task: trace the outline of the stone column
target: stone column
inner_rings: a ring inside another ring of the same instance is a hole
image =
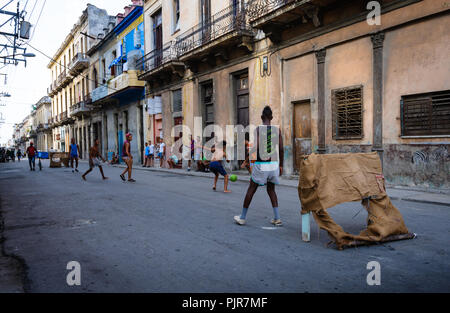
[[[385,35],[382,31],[371,36],[373,47],[373,142],[372,151],[377,151],[380,157],[383,166],[383,103],[382,99],[383,85],[383,44]]]
[[[89,124],[88,128],[89,130],[89,148],[93,146],[94,144],[95,135],[94,130],[94,123],[92,123],[92,120]]]
[[[318,153],[322,154],[326,153],[325,134],[326,134],[325,119],[325,67],[326,49],[316,51],[317,66],[317,70],[318,96],[317,95],[318,108]]]

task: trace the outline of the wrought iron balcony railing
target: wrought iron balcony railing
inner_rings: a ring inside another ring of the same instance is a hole
[[[253,35],[253,31],[246,16],[246,8],[239,6],[232,5],[212,16],[206,21],[195,26],[178,37],[176,43],[178,57],[179,57],[197,48],[212,42],[217,39],[225,35],[236,31],[241,32],[245,31]]]
[[[175,45],[172,41],[167,43],[160,49],[156,49],[152,51],[143,57],[137,64],[138,69],[142,70],[146,72],[150,71],[169,62],[177,59],[177,50]]]
[[[89,63],[89,60],[86,54],[84,53],[77,53],[73,58],[69,66],[71,75],[75,75],[79,73],[79,72],[88,67]]]
[[[295,2],[301,2],[301,0],[249,0],[246,7],[247,14],[250,21],[253,21],[266,15],[269,13],[274,11],[288,4]]]

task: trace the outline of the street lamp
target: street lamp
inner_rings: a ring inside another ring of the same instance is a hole
[[[26,58],[29,57],[36,57],[36,55],[32,53],[28,53],[24,52],[25,53],[19,53],[11,55],[5,56],[0,56],[0,59],[3,59],[3,61],[6,65],[7,64],[7,60],[12,60],[17,66],[18,62],[19,61],[23,61],[25,64],[25,68],[26,66]],[[16,59],[17,56],[22,56],[25,58],[23,59]]]
[[[32,57],[36,57],[36,55],[32,53],[18,53],[20,54],[16,54],[7,56],[0,56],[0,58],[10,58],[16,56]]]

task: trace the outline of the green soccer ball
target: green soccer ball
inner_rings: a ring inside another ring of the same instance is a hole
[[[237,176],[234,174],[233,173],[230,177],[230,181],[234,182],[237,181]]]

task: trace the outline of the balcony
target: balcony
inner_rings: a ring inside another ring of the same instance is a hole
[[[58,76],[57,83],[58,87],[60,90],[68,85],[72,80],[73,79],[72,76],[66,73],[66,70],[65,70]]]
[[[47,88],[47,92],[48,96],[52,97],[53,96],[56,94],[57,94],[56,85],[56,83],[54,82]]]
[[[83,70],[88,68],[89,64],[89,60],[86,54],[84,53],[77,53],[72,60],[69,66],[70,71],[69,71],[71,75],[75,76],[82,72]]]
[[[185,76],[184,75],[185,67],[184,63],[178,61],[177,54],[177,50],[174,42],[169,42],[164,45],[162,49],[156,49],[152,51],[143,57],[137,65],[138,68],[142,69],[142,73],[139,75],[139,79],[149,81],[158,80],[162,77],[166,76],[170,76],[172,74],[176,74],[181,77]]]
[[[130,89],[143,89],[145,85],[145,82],[138,80],[138,71],[134,70],[130,70],[125,72],[118,76],[110,80],[108,84],[108,96],[117,94],[125,90]]]
[[[338,0],[250,0],[247,4],[247,12],[250,23],[253,28],[263,30],[266,35],[270,38],[272,42],[277,43],[282,42],[281,34],[282,30],[294,25],[310,23],[308,22],[311,21],[313,26],[317,27],[321,26],[321,21],[319,17],[319,13],[320,7],[324,7]]]
[[[102,99],[107,97],[108,93],[108,88],[106,85],[102,85],[98,87],[91,92],[91,99],[94,104]]]
[[[61,91],[63,87],[62,85],[62,81],[63,77],[62,78],[62,74],[63,73],[59,74],[55,81],[55,86],[54,84],[55,90],[55,94],[56,94],[60,91]]]
[[[90,97],[87,97],[83,100],[78,102],[70,107],[71,115],[72,116],[80,116],[84,114],[89,114],[93,109],[93,107],[88,103],[92,103],[92,101]]]
[[[52,127],[56,127],[60,126],[62,121],[61,116],[61,114],[56,114],[53,118],[53,122]]]
[[[176,41],[176,45],[178,60],[185,63],[189,68],[195,72],[198,64],[205,61],[209,63],[211,66],[215,66],[215,56],[220,53],[224,59],[228,58],[227,47],[244,47],[249,51],[253,50],[252,40],[254,33],[247,18],[245,9],[232,5],[214,15],[207,21],[196,26],[179,36]]]

